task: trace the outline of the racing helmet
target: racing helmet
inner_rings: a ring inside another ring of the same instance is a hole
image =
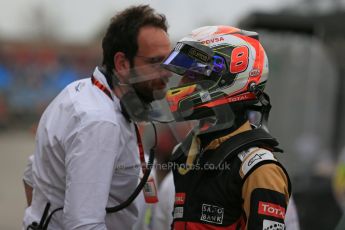
[[[163,61],[162,66],[182,77],[178,85],[169,89],[166,96],[170,109],[176,121],[200,119],[215,115],[217,108],[225,105],[233,110],[238,105],[252,105],[257,103],[259,92],[263,92],[268,76],[268,61],[266,53],[259,40],[258,33],[239,29],[234,27],[219,25],[221,26],[206,26],[193,30],[191,34],[181,39],[176,45],[168,57]]]

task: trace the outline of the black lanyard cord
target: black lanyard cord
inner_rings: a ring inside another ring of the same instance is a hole
[[[151,121],[152,126],[153,126],[155,138],[155,142],[154,146],[150,149],[149,159],[143,177],[140,181],[140,182],[134,191],[127,199],[127,200],[120,204],[116,206],[112,207],[107,207],[106,210],[107,213],[113,213],[121,210],[125,208],[133,202],[133,201],[138,195],[145,185],[149,177],[151,170],[153,166],[154,157],[155,153],[155,148],[157,144],[157,133],[155,125]]]
[[[51,204],[48,202],[46,205],[43,213],[39,224],[36,222],[34,222],[27,227],[27,230],[31,230],[29,229],[36,230],[47,230],[49,223],[54,213],[63,209],[62,207],[54,209],[49,215],[48,217],[47,217],[50,207]]]

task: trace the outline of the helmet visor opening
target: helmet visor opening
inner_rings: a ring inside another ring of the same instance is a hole
[[[161,65],[165,68],[171,71],[180,75],[184,75],[187,71],[190,72],[194,72],[206,76],[210,76],[212,72],[213,66],[212,61],[212,55],[205,52],[190,45],[182,43],[179,43],[167,58],[163,62]]]

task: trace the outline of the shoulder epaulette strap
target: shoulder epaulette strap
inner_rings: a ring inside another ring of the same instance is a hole
[[[242,152],[238,154],[238,158],[242,161],[240,168],[240,176],[243,178],[253,169],[258,165],[261,165],[266,163],[277,162],[277,160],[271,151],[268,150],[263,148],[254,147]]]
[[[221,145],[213,154],[208,154],[203,161],[203,163],[212,164],[218,166],[226,160],[230,160],[237,156],[240,152],[247,149],[251,147],[263,147],[263,146],[272,148],[273,151],[277,151],[281,152],[283,151],[275,147],[279,144],[276,139],[272,137],[269,133],[262,129],[255,129],[253,130],[246,131],[232,137],[225,142],[221,144]]]

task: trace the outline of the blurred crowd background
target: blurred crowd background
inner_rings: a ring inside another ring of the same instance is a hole
[[[272,0],[266,2],[253,0],[238,4],[238,9],[235,1],[217,1],[212,3],[205,1],[175,1],[173,3],[158,1],[128,1],[111,5],[111,14],[104,14],[104,20],[98,20],[97,28],[88,34],[88,39],[76,36],[68,40],[68,32],[73,33],[73,29],[65,29],[66,35],[58,37],[58,27],[50,28],[43,7],[36,7],[37,11],[33,12],[36,23],[35,34],[16,33],[6,29],[12,20],[1,19],[0,28],[0,151],[3,158],[0,169],[0,229],[19,229],[20,223],[25,206],[21,183],[21,175],[24,169],[26,158],[33,149],[34,140],[33,135],[40,116],[47,105],[59,92],[67,84],[77,79],[89,77],[95,66],[101,63],[101,40],[110,16],[115,12],[131,4],[149,4],[158,11],[166,14],[171,27],[169,31],[173,44],[182,36],[198,26],[218,24],[232,25],[245,29],[258,31],[270,62],[270,75],[267,89],[271,97],[273,107],[271,113],[269,127],[272,134],[280,140],[281,146],[285,151],[280,157],[291,176],[295,200],[299,214],[301,229],[334,229],[342,216],[345,202],[345,23],[345,0],[293,0],[281,2]],[[185,23],[180,21],[179,17],[185,17],[179,11],[188,12]],[[195,4],[199,4],[203,9],[196,13]],[[207,14],[204,8],[219,13]],[[83,12],[90,17],[97,12]],[[15,150],[11,148],[22,144],[25,146]],[[59,9],[67,9],[68,2],[60,2],[66,6]],[[76,31],[78,22],[84,24],[80,17],[75,26]],[[44,3],[32,1],[37,6]],[[65,18],[65,24],[70,22]],[[109,0],[106,6],[110,6]],[[47,13],[55,13],[51,10]]]
[[[94,43],[87,46],[67,45],[50,43],[32,42],[0,42],[0,130],[4,130],[15,127],[23,127],[34,124],[46,106],[67,84],[80,78],[84,78],[90,76],[94,67],[100,60],[100,52]]]

